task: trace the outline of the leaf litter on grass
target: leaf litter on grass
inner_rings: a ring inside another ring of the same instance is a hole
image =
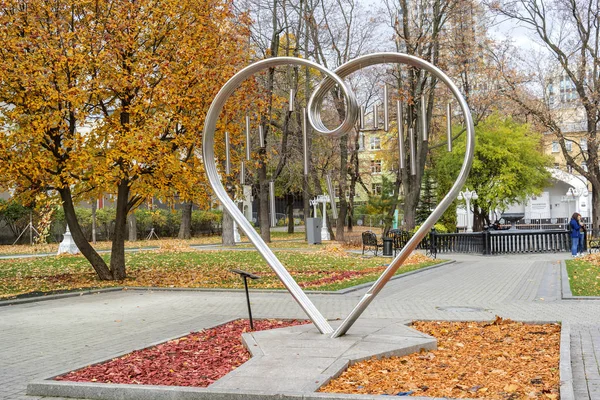
[[[415,329],[438,338],[438,350],[418,353],[407,356],[368,360],[354,364],[319,391],[340,393],[403,395],[435,397],[500,399],[506,400],[525,399],[540,399],[553,400],[559,398],[560,324],[531,325],[498,318],[493,322],[463,322],[419,321],[412,323]]]
[[[100,281],[82,255],[6,260],[0,260],[0,299],[23,294],[116,286],[186,288],[242,288],[243,284],[237,275],[230,273],[231,267],[246,270],[259,275],[261,279],[252,283],[252,288],[283,289],[283,285],[257,252],[245,251],[198,251],[187,249],[179,241],[171,241],[165,250],[130,253],[126,254],[128,278],[123,281]],[[278,251],[277,255],[301,286],[306,289],[333,290],[353,285],[357,280],[374,280],[384,270],[387,260],[380,258],[365,259],[355,254],[348,254],[337,246],[329,246],[316,252]],[[416,252],[406,261],[399,272],[418,268],[420,263],[431,263],[432,260]]]
[[[226,324],[198,332],[151,347],[136,351],[103,363],[92,365],[55,378],[60,381],[155,385],[206,387],[250,359],[250,354],[244,347],[241,340],[241,334],[250,330],[248,320],[237,320]],[[273,329],[305,324],[310,321],[298,320],[254,320],[255,331]]]

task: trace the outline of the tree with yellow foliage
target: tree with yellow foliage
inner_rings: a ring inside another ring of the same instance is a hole
[[[26,203],[34,201],[37,196],[58,194],[64,207],[66,220],[78,247],[102,280],[123,280],[126,276],[124,249],[127,214],[150,196],[170,198],[176,191],[183,200],[207,201],[209,195],[196,148],[200,144],[203,119],[214,95],[243,62],[249,23],[245,16],[235,16],[229,0],[76,0],[42,0],[34,2],[22,0],[0,0],[0,122],[0,188],[15,189],[15,195]],[[116,224],[109,266],[87,242],[75,216],[74,202],[95,196],[99,193],[110,193],[116,197]],[[225,126],[225,121],[219,128],[229,128],[233,138],[240,137],[239,125]],[[244,96],[240,91],[228,107],[239,106]]]

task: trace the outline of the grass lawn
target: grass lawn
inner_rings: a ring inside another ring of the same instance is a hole
[[[128,279],[122,282],[112,282],[100,281],[85,258],[81,255],[0,260],[0,298],[7,298],[29,293],[43,293],[84,288],[95,288],[117,286],[190,287],[205,288],[243,288],[243,283],[239,276],[230,272],[231,267],[259,274],[262,279],[250,282],[252,288],[283,289],[278,279],[256,251],[229,251],[225,250],[195,251],[186,246],[171,245],[158,250],[126,253]],[[278,257],[305,290],[335,290],[375,280],[392,259],[378,257],[364,258],[356,254],[349,254],[335,245],[327,245],[311,251],[275,251]],[[420,254],[414,254],[397,272],[402,273],[439,263],[441,260],[432,260]],[[104,258],[108,259],[109,255],[105,253]]]
[[[566,261],[567,271],[568,273],[571,290],[574,296],[600,296],[600,254],[596,253],[582,258],[569,260]]]

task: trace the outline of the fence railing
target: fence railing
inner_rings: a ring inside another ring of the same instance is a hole
[[[434,255],[438,253],[470,253],[491,255],[500,254],[523,253],[558,252],[569,251],[571,247],[571,241],[570,232],[565,230],[554,230],[527,232],[514,230],[505,232],[488,231],[473,233],[441,233],[431,232],[428,237],[429,251]],[[587,250],[587,236],[584,241],[584,250]]]

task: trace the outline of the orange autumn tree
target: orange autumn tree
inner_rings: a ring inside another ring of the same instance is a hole
[[[0,188],[15,190],[15,196],[28,203],[43,193],[57,193],[62,202],[66,220],[78,247],[102,280],[120,280],[126,277],[124,246],[127,214],[150,196],[169,198],[177,191],[182,199],[200,201],[208,197],[198,156],[203,119],[212,99],[221,86],[243,63],[248,31],[248,19],[233,14],[230,2],[226,0],[112,0],[70,0],[38,1],[0,0],[0,124]],[[75,215],[74,202],[93,197],[99,193],[110,193],[116,197],[116,223],[109,266],[96,252],[86,240]]]

